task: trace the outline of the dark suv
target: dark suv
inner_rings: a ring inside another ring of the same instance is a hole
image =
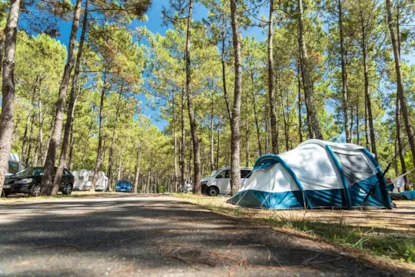
[[[7,196],[12,193],[25,193],[30,194],[33,196],[39,196],[41,191],[41,180],[43,173],[43,167],[29,167],[19,172],[14,175],[6,177],[3,188],[3,195]],[[67,195],[71,194],[73,188],[74,180],[74,176],[68,170],[64,169],[61,182],[59,189],[63,194]],[[56,173],[56,167],[55,170]]]

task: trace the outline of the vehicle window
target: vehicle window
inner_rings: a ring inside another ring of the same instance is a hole
[[[227,177],[225,177],[226,175],[226,170],[225,170],[221,172],[215,177],[218,179],[222,179]]]
[[[38,176],[42,175],[42,168],[36,168],[30,167],[16,173],[16,176],[20,177],[29,176]]]
[[[32,174],[32,175],[37,176],[38,176],[42,175],[42,168],[34,168]]]
[[[13,162],[9,161],[8,164],[9,164],[8,171],[8,172],[12,174],[16,174],[19,170],[19,163],[17,162]]]
[[[251,170],[241,170],[241,178],[249,178],[249,176],[251,172]]]
[[[214,177],[214,175],[218,172],[216,171],[212,171],[210,175],[210,177]]]

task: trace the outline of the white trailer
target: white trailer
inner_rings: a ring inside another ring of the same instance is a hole
[[[92,184],[93,179],[94,171],[82,170],[78,170],[80,171],[75,171],[71,173],[75,176],[75,181],[73,189],[75,190],[84,191],[88,191],[90,188]],[[100,171],[99,173],[98,171],[98,179],[95,187],[95,191],[107,191],[108,185],[108,178],[106,177],[104,172]]]

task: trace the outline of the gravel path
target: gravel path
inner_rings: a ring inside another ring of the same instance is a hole
[[[267,227],[261,227],[210,212],[193,205],[168,196],[124,196],[114,195],[106,198],[66,199],[0,203],[0,276],[255,276],[389,276],[399,274],[382,270],[372,266],[363,264],[355,259],[340,253],[331,246],[308,238],[277,231]]]

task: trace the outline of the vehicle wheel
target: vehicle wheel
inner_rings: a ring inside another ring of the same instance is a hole
[[[214,187],[209,187],[207,191],[207,195],[212,196],[218,196],[219,192],[218,188]]]
[[[33,185],[31,189],[31,193],[30,194],[35,197],[40,196],[41,192],[41,186],[38,184],[34,184],[36,185]]]
[[[63,188],[62,193],[65,195],[70,195],[72,192],[72,184],[68,184]]]

